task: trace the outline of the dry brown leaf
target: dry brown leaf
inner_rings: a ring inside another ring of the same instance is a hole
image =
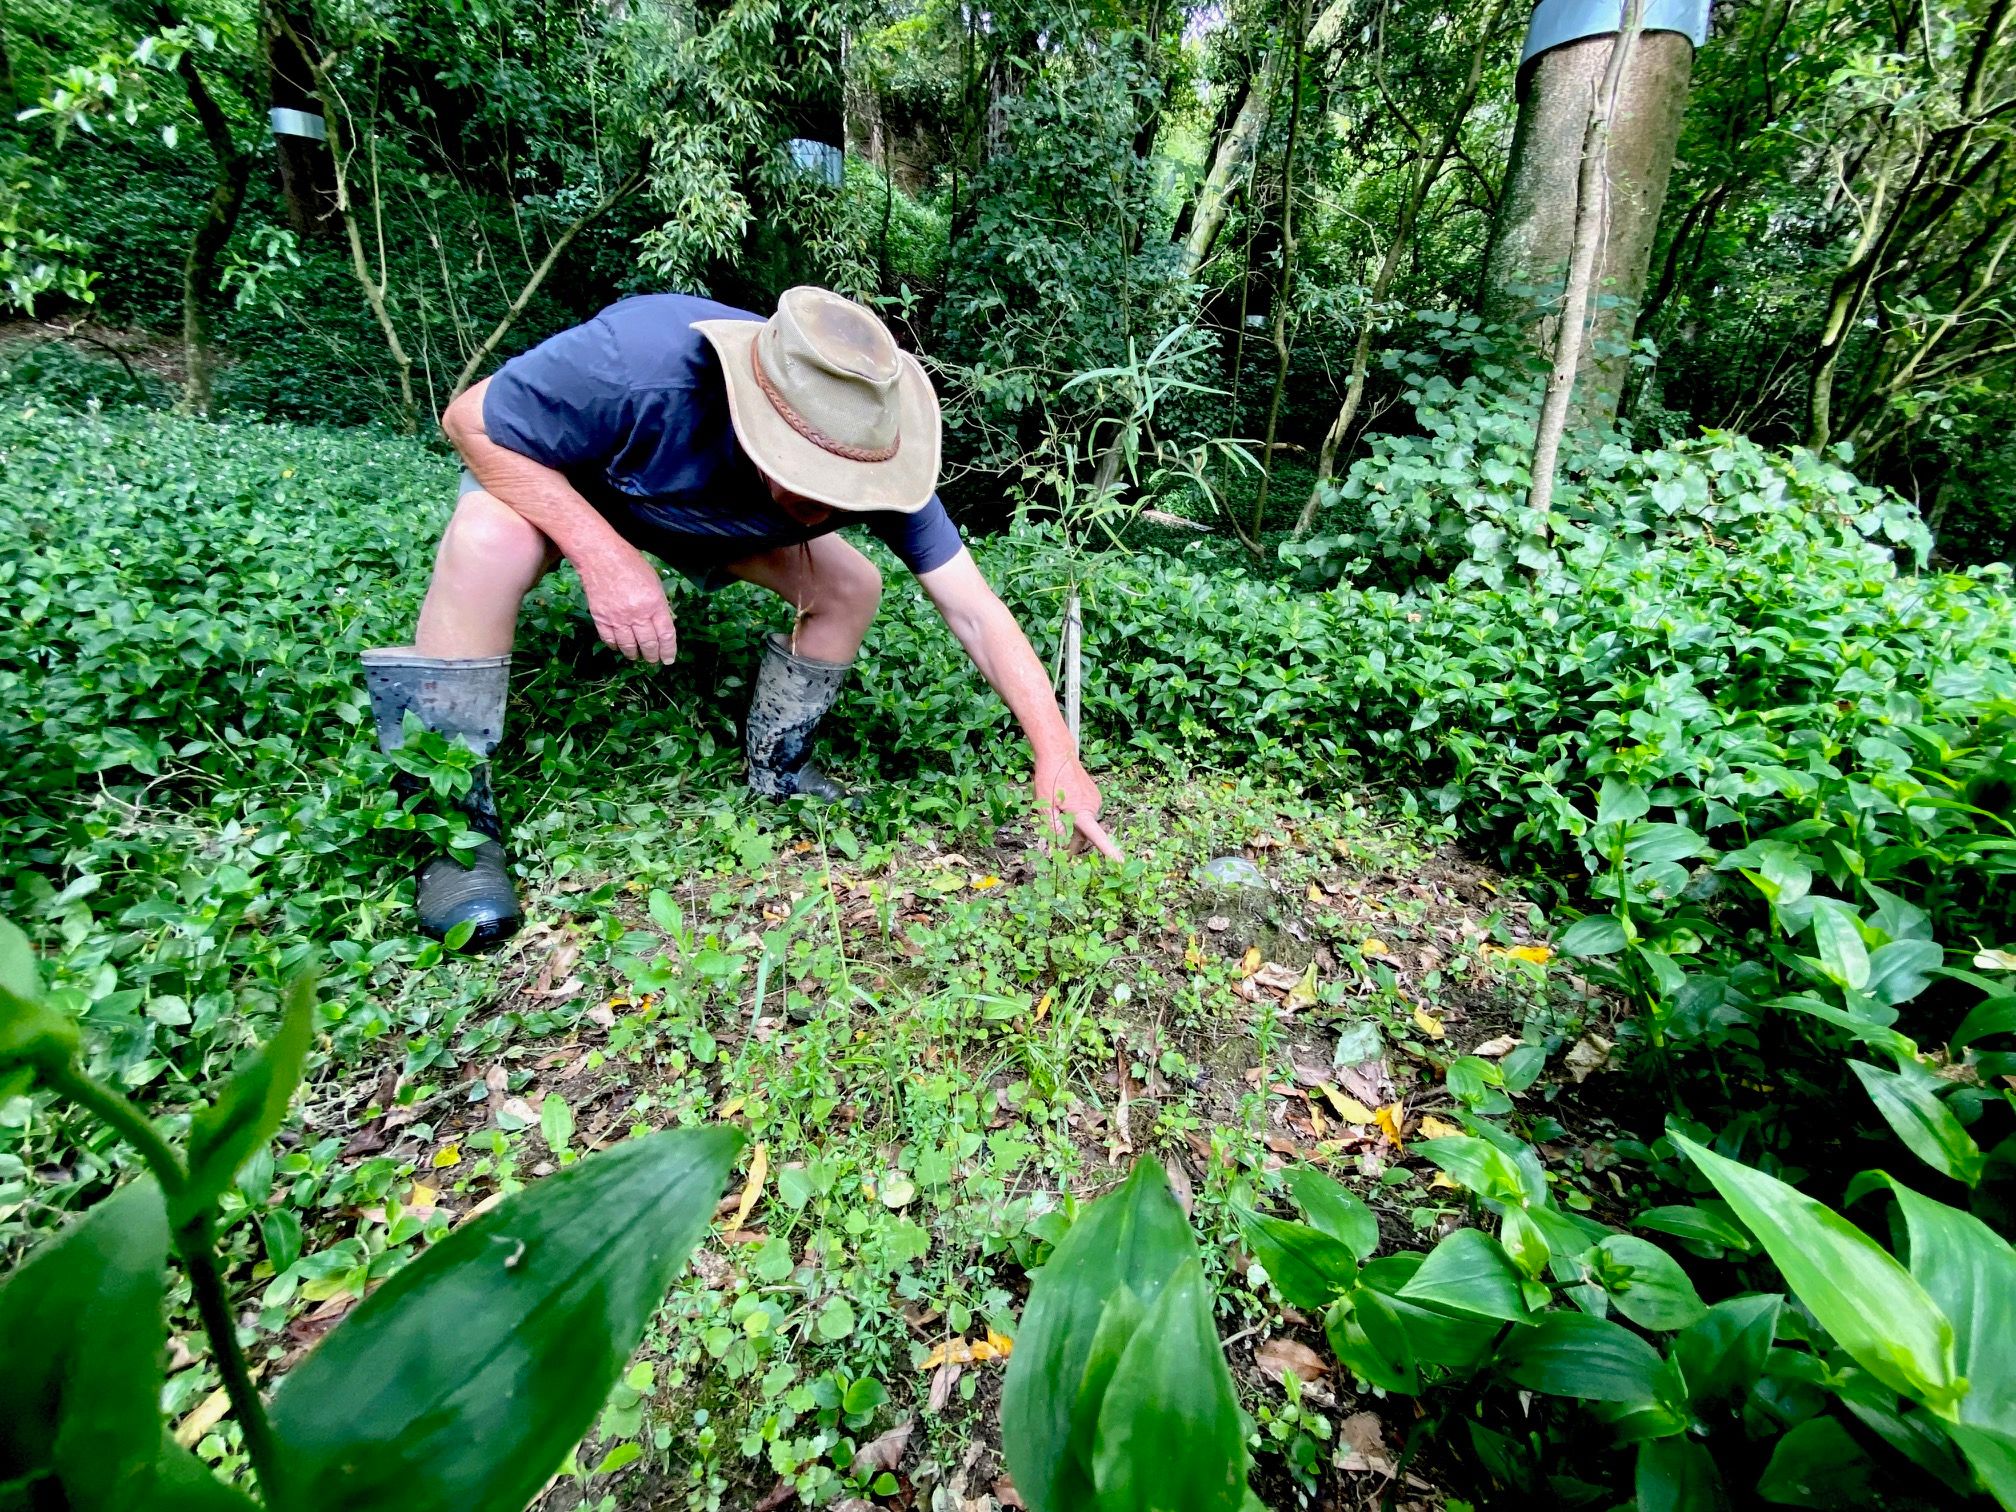
[[[1302,975],[1295,968],[1266,960],[1251,976],[1257,985],[1285,993],[1296,985]]]
[[[767,1144],[758,1142],[752,1158],[748,1178],[735,1207],[733,1218],[727,1227],[737,1230],[742,1229],[759,1198],[768,1169]]]
[[[1206,920],[1205,927],[1209,932],[1221,933],[1230,928],[1231,922],[1230,916],[1220,915],[1213,915]]]
[[[1317,1380],[1328,1371],[1328,1367],[1319,1355],[1307,1345],[1292,1339],[1277,1337],[1268,1340],[1255,1350],[1254,1361],[1270,1381],[1279,1382],[1284,1372],[1291,1372],[1305,1383]]]
[[[1360,1412],[1347,1417],[1340,1426],[1334,1462],[1337,1469],[1359,1473],[1373,1473],[1390,1479],[1396,1472],[1384,1444],[1383,1424],[1375,1412]]]
[[[959,1364],[948,1361],[936,1367],[928,1395],[928,1410],[934,1414],[942,1412],[949,1401],[952,1389],[962,1373],[962,1368]]]
[[[1470,1053],[1483,1058],[1497,1059],[1502,1057],[1518,1047],[1521,1042],[1517,1037],[1509,1034],[1495,1037],[1475,1047]]]
[[[1011,1477],[1004,1473],[993,1485],[992,1494],[1003,1508],[1023,1509],[1027,1506],[1014,1484]]]
[[[915,1426],[914,1418],[908,1418],[872,1440],[855,1454],[849,1473],[857,1471],[864,1477],[886,1471],[894,1472],[902,1461]]]
[[[1590,1075],[1607,1065],[1612,1047],[1611,1042],[1599,1036],[1591,1034],[1579,1039],[1566,1054],[1563,1063],[1574,1082],[1581,1083]]]

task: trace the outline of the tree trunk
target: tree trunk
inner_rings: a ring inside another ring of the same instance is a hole
[[[273,135],[283,204],[289,226],[300,239],[331,238],[339,234],[331,160],[326,141],[292,132],[276,131]],[[305,37],[306,16],[297,13],[290,16],[287,29],[271,24],[266,29],[266,57],[270,107],[319,118],[323,109],[315,91],[313,74],[295,38]]]
[[[1586,121],[1580,156],[1570,258],[1553,368],[1549,375],[1537,430],[1527,506],[1542,534],[1546,534],[1559,454],[1589,327],[1589,309],[1609,216],[1611,139],[1623,80],[1640,35],[1645,0],[1623,0],[1623,26],[1610,42],[1604,74]]]
[[[1374,328],[1404,254],[1411,246],[1422,207],[1457,144],[1480,85],[1483,67],[1506,0],[1490,0],[1480,26],[1461,93],[1451,108],[1437,148],[1425,163],[1418,163],[1391,240],[1382,256],[1359,328],[1343,404],[1321,443],[1316,477],[1294,530],[1299,538],[1312,528],[1324,485],[1333,477],[1339,448],[1355,421],[1369,374],[1369,350]]]
[[[215,161],[216,180],[186,253],[182,278],[185,376],[181,406],[186,412],[207,413],[211,405],[214,364],[211,313],[217,282],[217,263],[234,230],[246,194],[253,162],[252,154],[236,147],[227,118],[209,91],[191,53],[183,53],[176,67]]]
[[[1183,234],[1182,277],[1194,277],[1209,258],[1226,221],[1239,186],[1264,133],[1287,49],[1277,43],[1269,52],[1258,73],[1247,84],[1238,110],[1216,145],[1208,173],[1196,192]]]
[[[1304,47],[1311,20],[1310,0],[1304,0],[1298,19],[1290,67],[1291,108],[1282,158],[1281,265],[1280,280],[1274,292],[1272,340],[1278,364],[1270,399],[1261,476],[1257,490],[1249,547],[1256,550],[1268,503],[1275,452],[1279,414],[1285,390],[1290,354],[1287,327],[1292,300],[1296,247],[1294,223],[1295,159],[1301,109]]]
[[[1563,278],[1575,234],[1583,142],[1591,111],[1619,39],[1613,34],[1588,37],[1551,49],[1528,63],[1507,177],[1486,260],[1482,307],[1487,318],[1523,327],[1534,326],[1541,350],[1552,351],[1560,325],[1551,291]],[[1601,237],[1594,283],[1606,298],[1585,330],[1579,361],[1586,376],[1574,410],[1584,424],[1615,416],[1679,133],[1692,67],[1693,43],[1681,33],[1660,31],[1639,38],[1618,86],[1607,154],[1607,229]]]

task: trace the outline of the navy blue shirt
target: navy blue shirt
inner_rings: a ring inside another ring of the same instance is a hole
[[[913,573],[924,574],[952,559],[962,547],[960,537],[936,494],[916,513],[837,511],[821,526],[802,526],[778,508],[733,433],[723,376],[714,348],[691,324],[702,319],[762,319],[749,312],[688,295],[658,294],[629,297],[507,362],[491,379],[483,403],[484,430],[495,443],[558,470],[633,543],[688,571],[808,540],[854,522],[869,528]]]

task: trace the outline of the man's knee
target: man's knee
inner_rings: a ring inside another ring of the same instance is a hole
[[[857,552],[852,555],[839,587],[839,596],[846,610],[865,621],[873,618],[878,608],[883,586],[880,572],[866,556]]]
[[[551,542],[536,526],[489,494],[474,492],[463,495],[443,537],[440,555],[457,566],[477,569],[528,586],[539,579],[553,564],[555,553]]]

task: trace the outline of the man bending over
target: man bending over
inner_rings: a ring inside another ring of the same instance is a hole
[[[709,591],[734,578],[766,587],[798,611],[793,633],[768,637],[745,728],[747,780],[765,798],[845,799],[845,791],[810,762],[813,734],[834,700],[879,604],[878,570],[835,531],[859,523],[877,535],[918,579],[962,646],[1020,723],[1033,752],[1035,799],[1046,828],[1061,836],[1068,826],[1109,856],[1119,854],[1097,823],[1101,794],[1081,765],[1043,670],[1018,623],[981,576],[935,492],[940,460],[940,413],[929,378],[868,309],[823,289],[789,289],[771,318],[674,293],[628,298],[511,361],[449,405],[442,424],[465,462],[459,502],[442,538],[413,645],[363,653],[379,740],[388,753],[402,743],[404,713],[489,757],[501,734],[516,621],[524,594],[564,556],[576,566],[598,634],[626,657],[669,665],[677,651],[675,620],[650,553]],[[434,938],[468,922],[475,947],[507,938],[521,922],[486,764],[461,802],[470,826],[487,837],[467,865],[445,855],[425,865],[418,879],[418,922]]]

